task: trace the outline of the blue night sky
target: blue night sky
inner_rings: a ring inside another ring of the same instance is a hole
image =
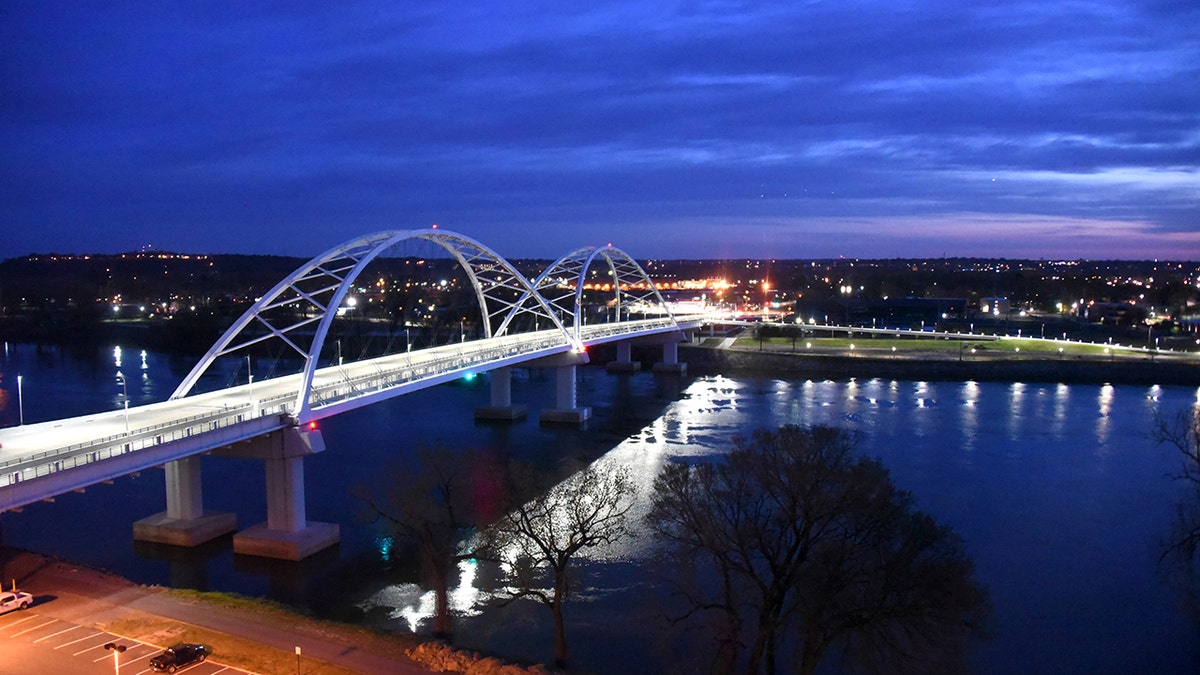
[[[312,256],[345,239],[374,230],[439,226],[472,236],[510,257],[553,257],[579,245],[612,243],[638,257],[863,257],[1156,258],[1200,261],[1200,2],[1072,1],[712,2],[305,2],[0,2],[0,259],[36,252],[116,252],[140,248]]]

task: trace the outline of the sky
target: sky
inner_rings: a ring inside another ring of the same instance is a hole
[[[555,257],[580,246],[612,244],[638,258],[797,258],[982,257],[1200,260],[1200,2],[1091,0],[748,2],[603,1],[202,2],[0,0],[0,260],[36,252],[97,253],[152,249],[199,253],[264,253],[308,257],[369,232],[440,227],[473,237],[507,257]]]

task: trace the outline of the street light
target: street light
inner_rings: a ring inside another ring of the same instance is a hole
[[[251,362],[251,357],[247,353],[246,358],[248,373],[248,393],[252,407],[252,411],[255,416],[257,416],[257,406],[254,398],[252,389],[253,379],[252,367]]]
[[[123,402],[125,426],[125,436],[129,435],[128,399],[126,378],[121,371],[117,371],[117,375],[123,388]]]
[[[106,643],[104,646],[105,649],[113,652],[114,664],[114,669],[115,675],[119,675],[119,655],[127,649],[126,646],[113,643]]]

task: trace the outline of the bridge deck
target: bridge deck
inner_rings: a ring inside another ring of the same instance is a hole
[[[48,497],[259,435],[296,423],[292,417],[302,375],[296,374],[151,404],[4,429],[0,429],[0,512]],[[458,378],[468,372],[479,372],[514,365],[573,349],[560,332],[551,330],[448,345],[321,368],[315,373],[312,391],[312,419],[319,419]],[[693,316],[679,322],[668,317],[584,327],[581,332],[584,346],[697,328],[701,321]]]

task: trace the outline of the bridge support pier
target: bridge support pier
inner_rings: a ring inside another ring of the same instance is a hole
[[[681,374],[686,373],[686,366],[687,364],[678,360],[678,341],[670,340],[663,343],[663,361],[654,364],[653,369],[654,373],[677,373]]]
[[[489,373],[491,393],[491,406],[476,408],[475,413],[475,419],[494,420],[514,420],[525,417],[527,413],[527,406],[523,404],[513,405],[511,398],[511,367],[504,367],[493,370]]]
[[[195,546],[237,530],[236,514],[227,512],[204,512],[202,496],[200,456],[191,456],[165,463],[167,510],[137,521],[133,525],[133,540],[189,547]]]
[[[555,408],[542,411],[539,419],[541,423],[555,423],[580,424],[590,418],[591,412],[590,406],[577,407],[576,398],[576,365],[562,365],[556,368],[556,399]]]
[[[234,535],[233,541],[235,553],[295,561],[300,560],[337,543],[341,537],[338,524],[307,521],[305,508],[303,458],[324,450],[324,443],[319,431],[304,431],[293,427],[252,439],[248,448],[238,448],[237,454],[263,459],[266,465],[267,521],[253,526]]]
[[[627,340],[616,342],[617,355],[616,359],[606,364],[606,370],[610,373],[630,373],[639,371],[642,364],[638,361],[633,361],[631,355],[631,342]]]

